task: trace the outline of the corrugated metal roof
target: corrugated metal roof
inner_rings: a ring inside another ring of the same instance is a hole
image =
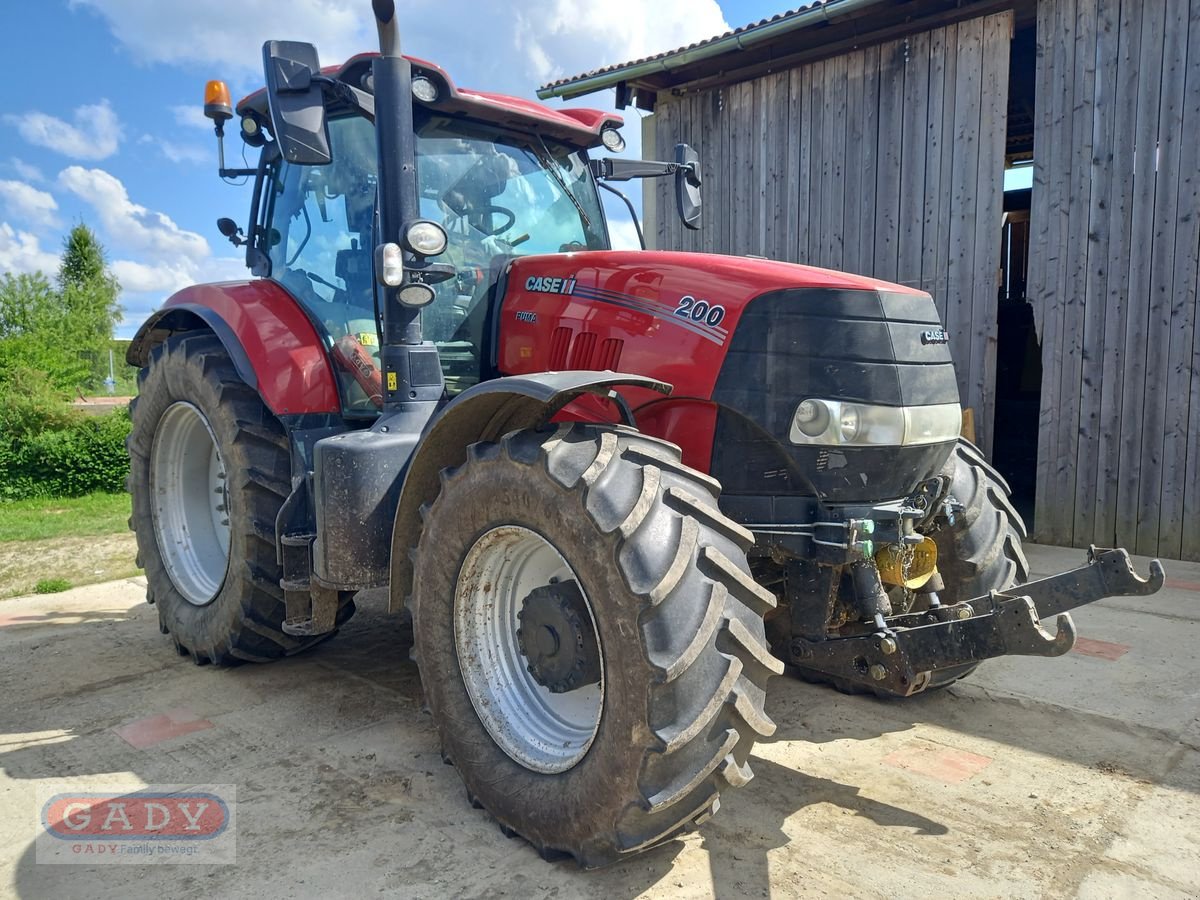
[[[550,90],[557,87],[597,76],[616,72],[658,60],[663,60],[733,37],[749,33],[824,5],[836,2],[836,0],[812,0],[814,1],[794,8],[776,15],[682,47],[641,58],[606,66],[553,81],[541,86],[539,92]]]

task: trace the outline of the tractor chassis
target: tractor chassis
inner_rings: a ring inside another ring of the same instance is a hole
[[[867,633],[816,640],[797,636],[789,643],[790,662],[862,689],[884,695],[907,696],[924,691],[934,671],[962,666],[1007,654],[1055,657],[1067,653],[1075,644],[1077,631],[1067,611],[1110,596],[1145,596],[1161,589],[1166,575],[1158,560],[1151,561],[1149,579],[1138,577],[1126,550],[1090,548],[1087,565],[1002,592],[996,591],[955,605],[937,606],[922,612],[880,618],[884,627]],[[1056,631],[1053,635],[1043,628],[1041,618],[1057,616]]]

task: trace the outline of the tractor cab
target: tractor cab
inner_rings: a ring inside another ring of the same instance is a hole
[[[613,174],[614,160],[591,160],[588,152],[597,148],[623,149],[619,116],[594,109],[552,110],[532,101],[456,87],[444,70],[426,61],[407,58],[412,102],[412,144],[416,175],[416,205],[402,216],[421,236],[409,238],[412,270],[429,267],[420,301],[422,337],[436,348],[449,398],[489,377],[488,338],[493,307],[508,264],[514,257],[611,249],[597,175]],[[339,67],[315,68],[315,52],[307,46],[271,41],[266,51],[267,71],[310,64],[308,93],[290,88],[282,76],[237,104],[242,140],[263,151],[254,170],[221,170],[252,175],[257,180],[248,238],[234,232],[233,240],[246,246],[248,268],[283,285],[321,327],[337,357],[345,414],[372,417],[383,404],[379,380],[383,290],[373,256],[381,242],[378,214],[379,173],[372,54],[360,54]],[[222,128],[224,109],[208,103],[206,111]],[[669,174],[676,166],[662,164],[641,174]],[[310,121],[303,127],[296,124],[301,111]],[[312,89],[312,79],[321,79],[323,87]]]

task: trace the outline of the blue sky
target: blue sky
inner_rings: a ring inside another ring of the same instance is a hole
[[[369,0],[209,0],[184,4],[154,0],[42,0],[9,5],[0,45],[7,83],[0,104],[0,271],[55,270],[63,233],[77,220],[95,228],[123,285],[125,317],[118,334],[129,337],[143,318],[176,289],[188,283],[242,277],[241,257],[216,231],[213,222],[224,214],[244,223],[248,205],[247,189],[227,186],[217,178],[215,148],[210,125],[200,114],[205,79],[225,78],[236,99],[260,83],[260,45],[267,37],[315,41],[326,65],[373,44]],[[747,0],[619,0],[587,5],[568,0],[531,0],[519,5],[453,0],[400,0],[405,51],[438,62],[461,84],[528,96],[545,80],[675,47],[782,11],[786,4]],[[631,152],[638,151],[636,111],[626,111]],[[226,141],[231,164],[240,158],[240,138]],[[612,106],[607,92],[580,105]],[[630,239],[630,229],[618,226],[622,240]]]

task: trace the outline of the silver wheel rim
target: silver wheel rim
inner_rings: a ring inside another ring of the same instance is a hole
[[[186,600],[195,605],[205,605],[214,598],[222,586],[228,565],[230,536],[225,468],[209,423],[197,407],[182,401],[173,404],[163,413],[155,433],[151,454],[150,472],[153,520],[159,552],[172,583]]]
[[[536,532],[519,526],[500,526],[483,534],[468,552],[457,581],[454,605],[454,631],[459,664],[474,710],[497,745],[516,762],[536,772],[555,773],[571,769],[586,755],[598,731],[604,699],[603,649],[596,632],[596,642],[601,651],[601,681],[557,695],[538,683],[527,670],[527,661],[520,650],[516,635],[522,603],[533,589],[558,581],[579,580],[567,562],[552,544]],[[590,601],[580,585],[591,626],[595,632],[595,618]]]

